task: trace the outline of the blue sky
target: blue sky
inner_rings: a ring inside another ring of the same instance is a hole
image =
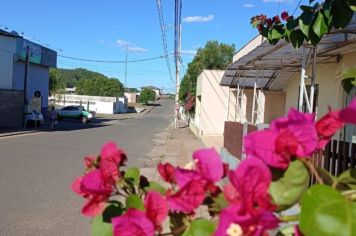
[[[7,27],[20,33],[23,32],[25,37],[40,44],[46,45],[55,50],[61,55],[83,58],[105,60],[125,60],[124,44],[129,46],[128,60],[148,58],[160,56],[164,54],[156,4],[156,0],[35,0],[17,0],[15,1],[3,1],[1,5],[0,24],[1,28]],[[291,13],[295,8],[298,0],[183,0],[182,19],[183,17],[182,34],[183,69],[183,75],[188,63],[192,60],[196,49],[203,46],[209,40],[217,40],[224,43],[235,44],[238,49],[255,36],[257,31],[250,26],[249,21],[250,17],[262,13],[273,15],[285,9]],[[164,58],[145,62],[128,64],[127,87],[138,87],[146,85],[152,85],[163,87],[165,91],[173,92],[174,86],[170,79]],[[119,78],[123,83],[125,72],[125,64],[96,63],[77,61],[58,57],[58,68],[72,68],[81,67],[100,72],[108,76]],[[161,0],[162,2],[169,52],[173,52],[173,43],[174,31],[172,27],[174,23],[174,0]],[[172,56],[170,60],[172,71],[175,67]],[[301,1],[306,4],[308,0]]]

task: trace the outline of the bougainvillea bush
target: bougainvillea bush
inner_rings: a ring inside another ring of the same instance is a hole
[[[267,235],[272,232],[279,235],[356,235],[356,169],[350,169],[336,177],[330,175],[324,170],[314,165],[312,159],[313,153],[319,153],[330,140],[333,135],[347,123],[356,124],[356,97],[350,105],[342,110],[332,110],[315,123],[314,114],[303,114],[292,108],[286,117],[282,117],[272,122],[269,129],[248,134],[244,141],[247,158],[240,163],[236,169],[230,170],[227,164],[223,163],[218,153],[213,149],[204,149],[194,152],[192,162],[183,167],[175,167],[168,163],[160,163],[157,169],[162,178],[162,184],[152,181],[141,175],[138,168],[125,166],[126,154],[111,142],[104,145],[98,157],[84,157],[85,172],[72,183],[72,190],[85,199],[82,214],[92,218],[92,235],[109,235],[122,236],[142,235],[146,236],[161,235],[181,235],[252,236]],[[285,210],[299,205],[300,210],[293,215],[288,214]],[[318,180],[316,184],[310,185],[311,175]]]

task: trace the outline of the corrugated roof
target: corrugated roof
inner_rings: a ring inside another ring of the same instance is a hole
[[[276,45],[271,45],[265,40],[261,40],[257,36],[246,45],[236,54],[234,58],[238,58],[236,61],[229,65],[219,85],[233,87],[239,86],[248,88],[253,87],[255,80],[258,87],[270,90],[282,90],[287,84],[289,79],[293,77],[296,72],[300,71],[302,59],[303,49],[295,50],[291,44],[281,39]],[[356,51],[356,14],[354,14],[353,20],[345,29],[339,30],[334,30],[328,35],[323,37],[317,48],[317,63],[334,63],[338,61],[341,55]],[[308,56],[311,52],[312,48],[306,44],[306,52]]]

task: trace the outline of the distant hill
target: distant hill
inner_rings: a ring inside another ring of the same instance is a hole
[[[64,89],[65,87],[69,88],[76,87],[76,92],[79,94],[97,96],[122,96],[124,92],[124,87],[122,83],[118,79],[114,78],[110,78],[100,73],[81,68],[74,69],[50,68],[50,93],[57,93]]]

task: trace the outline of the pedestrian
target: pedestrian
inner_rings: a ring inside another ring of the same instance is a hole
[[[50,115],[51,121],[51,130],[54,130],[54,127],[57,122],[57,113],[53,105]]]

